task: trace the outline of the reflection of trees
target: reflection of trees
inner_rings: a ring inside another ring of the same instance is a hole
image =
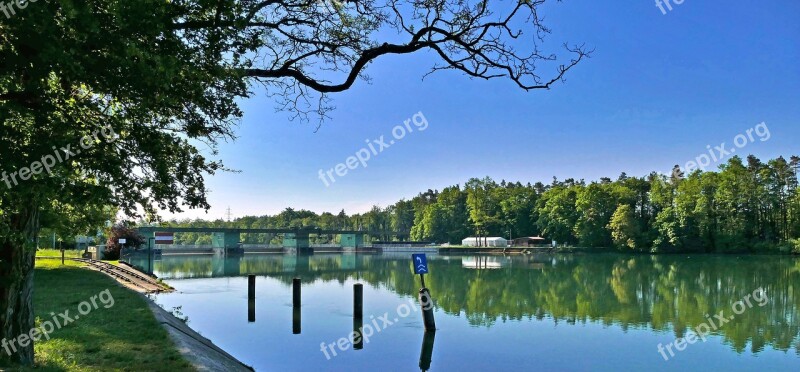
[[[462,267],[460,258],[431,259],[431,273],[425,277],[439,308],[450,314],[463,314],[471,325],[491,327],[495,322],[549,317],[557,322],[592,322],[629,328],[647,328],[673,331],[678,338],[721,311],[730,317],[733,304],[760,287],[765,288],[770,302],[761,309],[753,299],[754,309],[746,311],[713,333],[721,336],[738,353],[749,347],[755,353],[769,346],[782,350],[794,349],[800,354],[800,260],[786,258],[749,256],[740,258],[731,257],[639,256],[593,255],[588,256],[563,256],[547,257],[544,264],[532,262],[540,257],[514,257],[509,267],[498,270],[475,270]],[[317,280],[342,282],[357,277],[373,286],[381,287],[404,296],[415,297],[419,286],[408,259],[377,256],[316,255],[308,257],[262,255],[239,258],[237,275],[256,274],[273,277],[289,285],[292,277],[300,276],[306,283]],[[165,257],[158,267],[164,277],[212,276],[213,257],[188,258]]]

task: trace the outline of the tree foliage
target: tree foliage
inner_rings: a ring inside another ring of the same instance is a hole
[[[148,243],[146,239],[143,235],[139,234],[135,227],[128,224],[122,223],[111,227],[107,235],[108,237],[106,243],[104,258],[108,260],[116,260],[120,258],[121,249],[124,247],[132,247],[137,248]],[[125,243],[121,244],[119,243],[120,239],[125,239]]]
[[[745,166],[740,158],[732,158],[716,172],[695,172],[682,179],[652,173],[645,177],[631,177],[623,174],[616,181],[606,178],[588,184],[582,180],[555,180],[547,186],[539,182],[532,185],[502,181],[498,183],[490,178],[471,179],[463,186],[455,185],[439,190],[429,190],[409,200],[403,200],[384,208],[374,206],[368,213],[347,215],[343,210],[335,219],[331,213],[287,210],[275,216],[245,217],[230,223],[222,221],[176,221],[177,225],[217,227],[277,227],[296,226],[357,229],[373,232],[376,240],[396,239],[405,240],[409,231],[411,240],[459,244],[463,238],[476,234],[480,236],[543,236],[563,244],[651,252],[709,252],[792,251],[792,240],[800,237],[800,194],[797,189],[797,160],[787,162],[781,158],[764,163],[750,156],[751,167]],[[264,238],[245,243],[265,243]]]

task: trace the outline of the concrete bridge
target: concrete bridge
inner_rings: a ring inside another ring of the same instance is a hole
[[[239,246],[241,233],[264,234],[281,234],[283,238],[283,244],[284,251],[305,254],[313,253],[309,240],[309,235],[339,235],[341,247],[345,250],[353,250],[364,246],[364,235],[385,235],[395,236],[399,234],[390,232],[375,232],[355,230],[337,230],[314,228],[210,228],[188,227],[154,227],[146,226],[137,228],[139,233],[147,238],[149,243],[156,233],[212,233],[212,245],[214,249],[226,254],[233,253],[243,253],[243,249]]]

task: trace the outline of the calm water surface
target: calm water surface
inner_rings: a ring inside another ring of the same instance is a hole
[[[166,256],[155,264],[155,272],[178,291],[156,296],[157,304],[187,319],[190,326],[256,370],[306,371],[353,370],[408,371],[493,371],[540,370],[577,371],[705,370],[800,371],[800,259],[782,257],[569,255],[497,256],[429,256],[431,274],[425,277],[435,301],[438,332],[426,338],[420,314],[411,309],[420,286],[418,276],[413,275],[409,254],[389,255],[248,255],[226,259],[209,256]],[[352,295],[354,283],[364,283],[364,323],[379,327],[359,351],[352,349],[321,352],[321,343],[333,344],[353,331]],[[674,356],[658,350],[693,332],[698,326],[711,328],[707,340],[686,345],[681,352],[671,345]],[[255,321],[248,320],[247,274],[257,274]],[[302,306],[297,320],[292,308],[291,279],[302,278]],[[714,316],[720,314],[728,321],[723,324]],[[752,293],[762,287],[764,297]]]

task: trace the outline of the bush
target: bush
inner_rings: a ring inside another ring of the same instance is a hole
[[[114,261],[119,260],[121,253],[121,249],[119,245],[116,245],[112,246],[106,246],[104,252],[103,257],[102,255],[103,260],[107,260]]]
[[[118,242],[121,237],[127,240],[125,246],[137,248],[146,242],[145,237],[140,234],[133,228],[123,224],[112,226],[106,245],[104,259],[107,260],[118,260],[120,257],[120,253],[122,246]]]
[[[789,240],[789,244],[791,247],[791,252],[795,254],[800,254],[800,239],[791,239]]]

